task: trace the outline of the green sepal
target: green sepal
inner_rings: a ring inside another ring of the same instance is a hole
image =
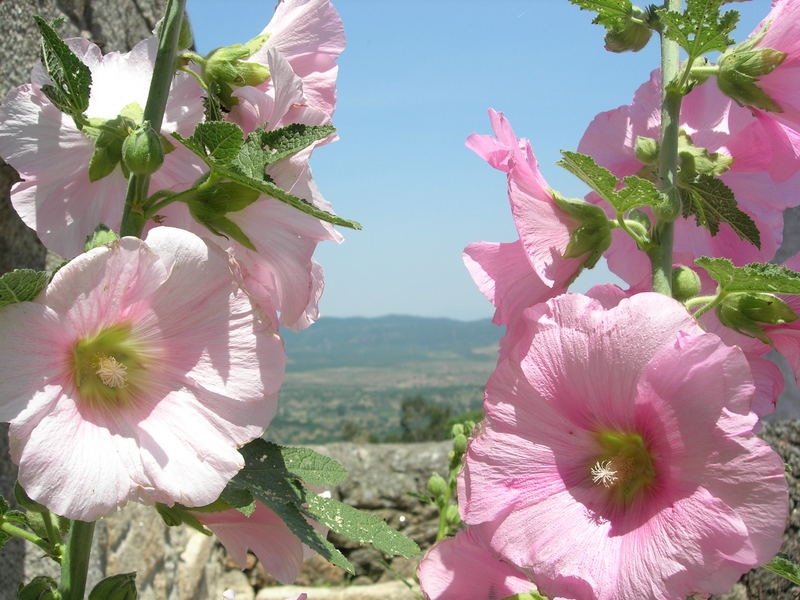
[[[55,86],[47,85],[42,86],[42,91],[59,110],[74,117],[79,116],[88,108],[92,81],[91,71],[72,51],[60,38],[53,28],[38,16],[33,16],[34,20],[40,32],[42,38],[41,42],[44,65]]]
[[[531,592],[527,593],[521,593],[510,596],[502,599],[503,600],[548,600],[548,598],[542,595],[536,590],[532,590]]]
[[[779,325],[795,321],[798,317],[785,301],[769,293],[757,292],[740,292],[726,295],[716,309],[717,316],[722,324],[738,332],[758,339],[766,344],[770,344],[770,340],[759,323]]]
[[[142,120],[143,112],[140,106],[136,103],[131,103],[123,108],[118,116],[112,119],[96,118],[88,119],[81,129],[85,136],[93,141],[95,147],[89,165],[89,178],[92,182],[97,181],[110,174],[121,161],[123,144],[130,133],[134,130]]]
[[[376,549],[391,556],[401,556],[407,558],[411,558],[419,554],[420,550],[416,543],[388,525],[385,521],[376,515],[360,511],[353,507],[330,498],[323,497],[306,490],[304,497],[306,504],[303,510],[304,513],[326,527],[356,542],[371,545]]]
[[[107,245],[119,240],[119,236],[107,226],[103,224],[99,224],[95,229],[91,235],[87,236],[83,251],[87,252],[97,247]]]
[[[678,147],[679,175],[680,183],[690,183],[701,175],[718,176],[728,171],[733,163],[733,157],[717,152],[711,153],[705,148],[695,146],[691,137],[682,129],[679,133]]]
[[[58,589],[58,585],[52,578],[45,576],[37,576],[26,585],[20,584],[17,594],[17,600],[61,600],[61,595]]]
[[[652,226],[650,216],[646,213],[638,209],[634,209],[628,213],[627,220],[637,222],[645,232],[649,232]]]
[[[229,109],[238,103],[238,99],[232,95],[234,89],[245,85],[257,86],[266,81],[270,76],[269,68],[264,65],[257,63],[243,62],[262,47],[268,38],[270,34],[261,34],[243,45],[239,44],[223,47],[213,50],[206,58],[202,68],[202,76],[223,106]]]
[[[28,269],[17,269],[0,276],[0,307],[16,303],[34,300],[47,285],[49,283],[50,277],[47,272]]]
[[[250,135],[246,149],[241,129],[236,124],[214,121],[199,124],[191,138],[185,138],[176,133],[172,134],[178,141],[201,158],[216,176],[235,182],[285,203],[307,214],[333,224],[356,229],[362,229],[360,223],[342,218],[318,208],[309,202],[293,195],[277,186],[264,175],[259,178],[256,171],[257,165],[253,160],[254,142],[250,142],[250,138],[259,139],[260,133]],[[268,150],[261,150],[268,155],[272,153]],[[265,157],[265,166],[270,157]],[[249,165],[246,169],[242,165]]]
[[[635,154],[637,159],[644,164],[652,165],[657,163],[659,150],[659,144],[657,140],[652,138],[641,136],[637,136],[635,144]]]
[[[683,13],[664,11],[660,12],[661,21],[665,27],[663,32],[666,37],[678,43],[687,53],[690,59],[695,59],[708,52],[717,51],[722,52],[735,43],[729,34],[735,29],[739,19],[739,12],[730,10],[720,15],[720,9],[724,0],[688,0],[686,8]]]
[[[763,292],[777,294],[800,295],[800,274],[783,266],[769,263],[753,263],[740,267],[734,265],[728,258],[700,257],[694,261],[698,266],[702,267],[724,292]]]
[[[717,84],[719,88],[723,93],[737,102],[740,106],[752,106],[770,112],[782,113],[783,109],[779,106],[757,85],[758,79],[735,70],[728,70],[724,72],[721,69],[717,76]]]
[[[799,586],[800,586],[800,568],[789,555],[783,553],[779,553],[768,563],[762,566],[768,570]]]
[[[88,600],[136,600],[138,596],[136,589],[136,572],[115,575],[102,580],[89,593]]]
[[[592,222],[580,225],[571,232],[569,241],[563,254],[564,258],[577,258],[586,255],[582,265],[583,268],[593,268],[610,245],[612,240],[610,227],[607,220],[600,222]]]
[[[653,30],[647,23],[648,19],[647,12],[636,6],[632,6],[630,15],[625,25],[621,28],[616,28],[608,30],[604,38],[605,44],[605,49],[611,52],[619,53],[629,51],[636,52],[644,48],[650,40]]]
[[[733,193],[720,179],[707,175],[700,175],[694,181],[680,184],[679,192],[682,200],[682,211],[684,217],[695,216],[696,224],[707,229],[714,237],[719,231],[720,223],[727,223],[739,238],[761,248],[760,232],[751,217],[739,209]]]
[[[185,524],[207,536],[212,534],[192,513],[193,508],[189,508],[177,503],[170,507],[161,503],[156,503],[155,507],[165,524],[170,527],[173,527]]]
[[[185,195],[183,199],[187,205],[193,218],[216,235],[231,238],[248,248],[255,251],[255,246],[239,226],[227,217],[228,213],[240,211],[256,201],[259,196],[258,192],[234,182],[224,181],[214,183],[207,187],[202,186]]]
[[[310,525],[303,515],[303,491],[294,475],[288,471],[279,446],[257,438],[240,449],[245,461],[245,466],[231,481],[227,486],[248,491],[258,500],[279,516],[294,534],[307,546],[335,565],[350,573],[354,573],[353,566],[329,541]]]

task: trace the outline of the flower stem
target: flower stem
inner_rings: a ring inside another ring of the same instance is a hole
[[[3,522],[0,526],[0,531],[4,532],[8,534],[25,540],[35,545],[45,551],[50,556],[52,556],[52,549],[48,543],[37,535],[26,530],[13,525],[7,522]]]
[[[168,0],[164,18],[161,26],[157,53],[147,101],[145,106],[143,120],[149,121],[155,131],[160,132],[170,88],[175,71],[179,37],[182,23],[186,0]],[[120,236],[133,236],[140,237],[146,223],[146,219],[142,206],[147,197],[150,179],[150,175],[139,175],[131,173],[120,230]]]
[[[662,101],[659,161],[660,188],[665,196],[665,204],[654,211],[657,218],[653,240],[658,245],[648,253],[652,266],[653,290],[671,296],[672,292],[672,262],[673,222],[680,214],[681,202],[677,186],[679,120],[682,97],[680,91],[671,88],[669,84],[674,82],[679,72],[680,48],[676,42],[669,39],[661,33],[661,51]],[[666,0],[665,5],[666,10],[680,12],[682,0]]]
[[[60,588],[62,600],[83,600],[86,584],[89,561],[95,524],[87,522],[75,520],[71,525],[67,541],[65,554],[62,559],[61,580]]]

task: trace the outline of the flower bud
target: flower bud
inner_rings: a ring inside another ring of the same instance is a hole
[[[631,51],[635,52],[641,50],[648,42],[652,34],[652,30],[646,23],[647,16],[644,10],[636,6],[632,6],[628,22],[623,28],[618,30],[608,31],[605,37],[605,49],[612,52],[619,53],[627,51]]]
[[[89,600],[136,600],[137,596],[135,583],[136,573],[126,573],[115,575],[107,578],[98,583],[92,590],[89,595]]]
[[[747,292],[745,293],[735,293],[725,297],[716,311],[718,317],[723,324],[739,332],[756,338],[766,343],[771,342],[759,323],[774,325],[779,325],[795,321],[798,317],[785,301],[776,296],[767,293]]]
[[[439,474],[435,473],[430,478],[427,485],[428,493],[435,499],[443,497],[447,494],[449,487],[446,481]]]
[[[650,138],[641,136],[637,136],[635,146],[635,150],[636,158],[641,162],[645,164],[654,164],[657,162],[659,145],[657,140]]]
[[[449,527],[453,528],[459,525],[461,521],[460,515],[458,510],[458,506],[454,504],[449,504],[445,510],[445,518],[446,522]]]
[[[160,135],[155,132],[148,121],[144,121],[140,126],[128,135],[122,145],[122,160],[127,169],[133,173],[140,175],[149,175],[157,171],[164,162],[164,153]]]
[[[456,436],[462,434],[464,434],[464,425],[461,423],[457,423],[452,426],[451,431],[451,436]]]
[[[678,301],[683,302],[699,294],[701,287],[701,282],[698,274],[692,268],[685,266],[679,266],[673,270],[672,279],[672,287],[673,297]]]
[[[454,437],[453,442],[453,448],[456,454],[462,454],[466,451],[467,447],[467,440],[466,436],[462,434],[459,434]]]
[[[752,49],[750,44],[746,42],[728,50],[721,56],[718,64],[717,83],[720,90],[741,105],[759,108],[766,111],[783,112],[781,108],[758,86],[758,77],[770,73],[785,60],[787,54],[768,48]]]

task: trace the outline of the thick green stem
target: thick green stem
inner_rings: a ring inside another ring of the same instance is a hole
[[[175,72],[179,37],[182,23],[186,0],[168,0],[164,19],[160,28],[159,43],[147,101],[144,111],[143,119],[149,122],[155,131],[160,132],[170,88]],[[120,232],[120,236],[141,236],[146,220],[142,207],[147,197],[150,179],[149,175],[131,174],[128,187]]]
[[[660,188],[665,197],[665,204],[654,212],[657,219],[653,238],[657,246],[648,253],[652,265],[653,283],[653,290],[671,296],[672,292],[672,245],[673,231],[672,222],[680,215],[681,203],[677,186],[679,121],[682,96],[679,91],[669,89],[669,84],[675,80],[679,73],[680,49],[677,43],[662,34],[661,39],[662,48],[661,57],[662,96],[661,126],[659,152],[659,164]],[[666,9],[677,12],[681,11],[681,0],[666,0]]]
[[[86,584],[89,561],[95,524],[76,520],[72,522],[62,562],[60,591],[62,596],[62,600],[83,600]]]

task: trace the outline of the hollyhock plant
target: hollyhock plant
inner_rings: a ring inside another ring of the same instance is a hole
[[[256,509],[249,518],[236,509],[217,512],[194,512],[194,516],[217,536],[229,555],[243,570],[246,566],[247,550],[252,551],[261,562],[265,570],[282,584],[290,584],[296,579],[304,560],[313,555],[312,551],[295,536],[281,518],[260,502],[256,502]],[[313,522],[316,527],[322,527]]]
[[[119,165],[106,175],[94,181],[90,180],[90,160],[95,150],[95,142],[79,129],[73,119],[56,108],[42,91],[42,86],[52,83],[40,64],[33,70],[32,82],[12,90],[0,108],[0,156],[18,171],[23,180],[13,186],[11,193],[12,204],[25,223],[34,230],[47,248],[69,259],[82,252],[87,237],[100,223],[117,230],[121,219],[128,181]],[[113,52],[103,55],[96,45],[84,39],[66,40],[69,47],[91,71],[92,83],[89,105],[84,115],[90,119],[115,119],[123,112],[137,112],[144,108],[156,55],[157,39],[153,37],[139,43],[128,53]],[[164,135],[175,131],[188,136],[203,118],[202,92],[196,81],[188,74],[178,73],[173,80],[162,128]],[[166,154],[163,167],[154,175],[150,187],[152,191],[190,185],[201,174],[192,154],[176,145],[175,149]]]
[[[427,600],[462,600],[466,598],[478,600],[488,600],[504,598],[519,593],[527,593],[536,588],[526,575],[511,565],[500,560],[482,543],[477,527],[458,532],[454,537],[442,540],[430,548],[418,565],[418,576],[423,594]]]
[[[274,415],[285,363],[283,344],[272,328],[258,320],[248,297],[233,284],[227,254],[189,232],[162,226],[150,232],[145,241],[127,237],[79,256],[57,272],[50,285],[34,300],[0,308],[0,331],[7,342],[0,368],[0,420],[11,422],[9,433],[12,459],[19,465],[19,481],[30,497],[67,518],[93,521],[129,500],[198,506],[215,501],[231,477],[244,465],[237,447],[261,435]]]
[[[752,218],[760,232],[760,249],[741,239],[728,225],[722,224],[716,236],[696,224],[693,217],[675,220],[674,263],[691,265],[698,256],[727,256],[737,265],[771,261],[783,238],[783,210],[800,204],[800,139],[791,129],[769,119],[759,118],[722,95],[712,81],[695,88],[684,98],[681,113],[681,126],[696,146],[734,158],[730,169],[719,177],[733,192],[741,210]],[[619,177],[635,174],[645,166],[636,157],[636,136],[658,139],[661,99],[659,72],[654,70],[650,79],[637,90],[632,103],[597,115],[585,132],[579,144],[579,152],[590,155],[600,164]],[[638,290],[649,281],[650,264],[645,255],[637,251],[633,240],[621,230],[614,230],[612,244],[606,255],[610,269]]]
[[[643,293],[622,300],[611,308],[583,295],[566,294],[527,310],[517,325],[523,329],[514,348],[498,364],[486,387],[484,428],[469,446],[459,486],[459,504],[464,521],[487,528],[488,543],[503,559],[531,573],[537,585],[548,597],[607,600],[623,598],[681,599],[692,593],[725,593],[744,572],[771,559],[781,544],[788,499],[781,459],[752,432],[758,418],[751,410],[754,382],[742,351],[701,330],[681,304],[661,294]]]
[[[496,307],[494,322],[498,324],[511,324],[528,306],[562,293],[580,270],[586,257],[565,258],[572,233],[580,224],[578,220],[558,206],[553,193],[542,176],[529,141],[517,138],[504,114],[490,109],[489,116],[495,136],[472,134],[467,141],[467,146],[496,169],[507,173],[509,199],[515,224],[520,237],[518,241],[510,243],[477,242],[466,246],[463,257],[467,268],[480,290]]]

